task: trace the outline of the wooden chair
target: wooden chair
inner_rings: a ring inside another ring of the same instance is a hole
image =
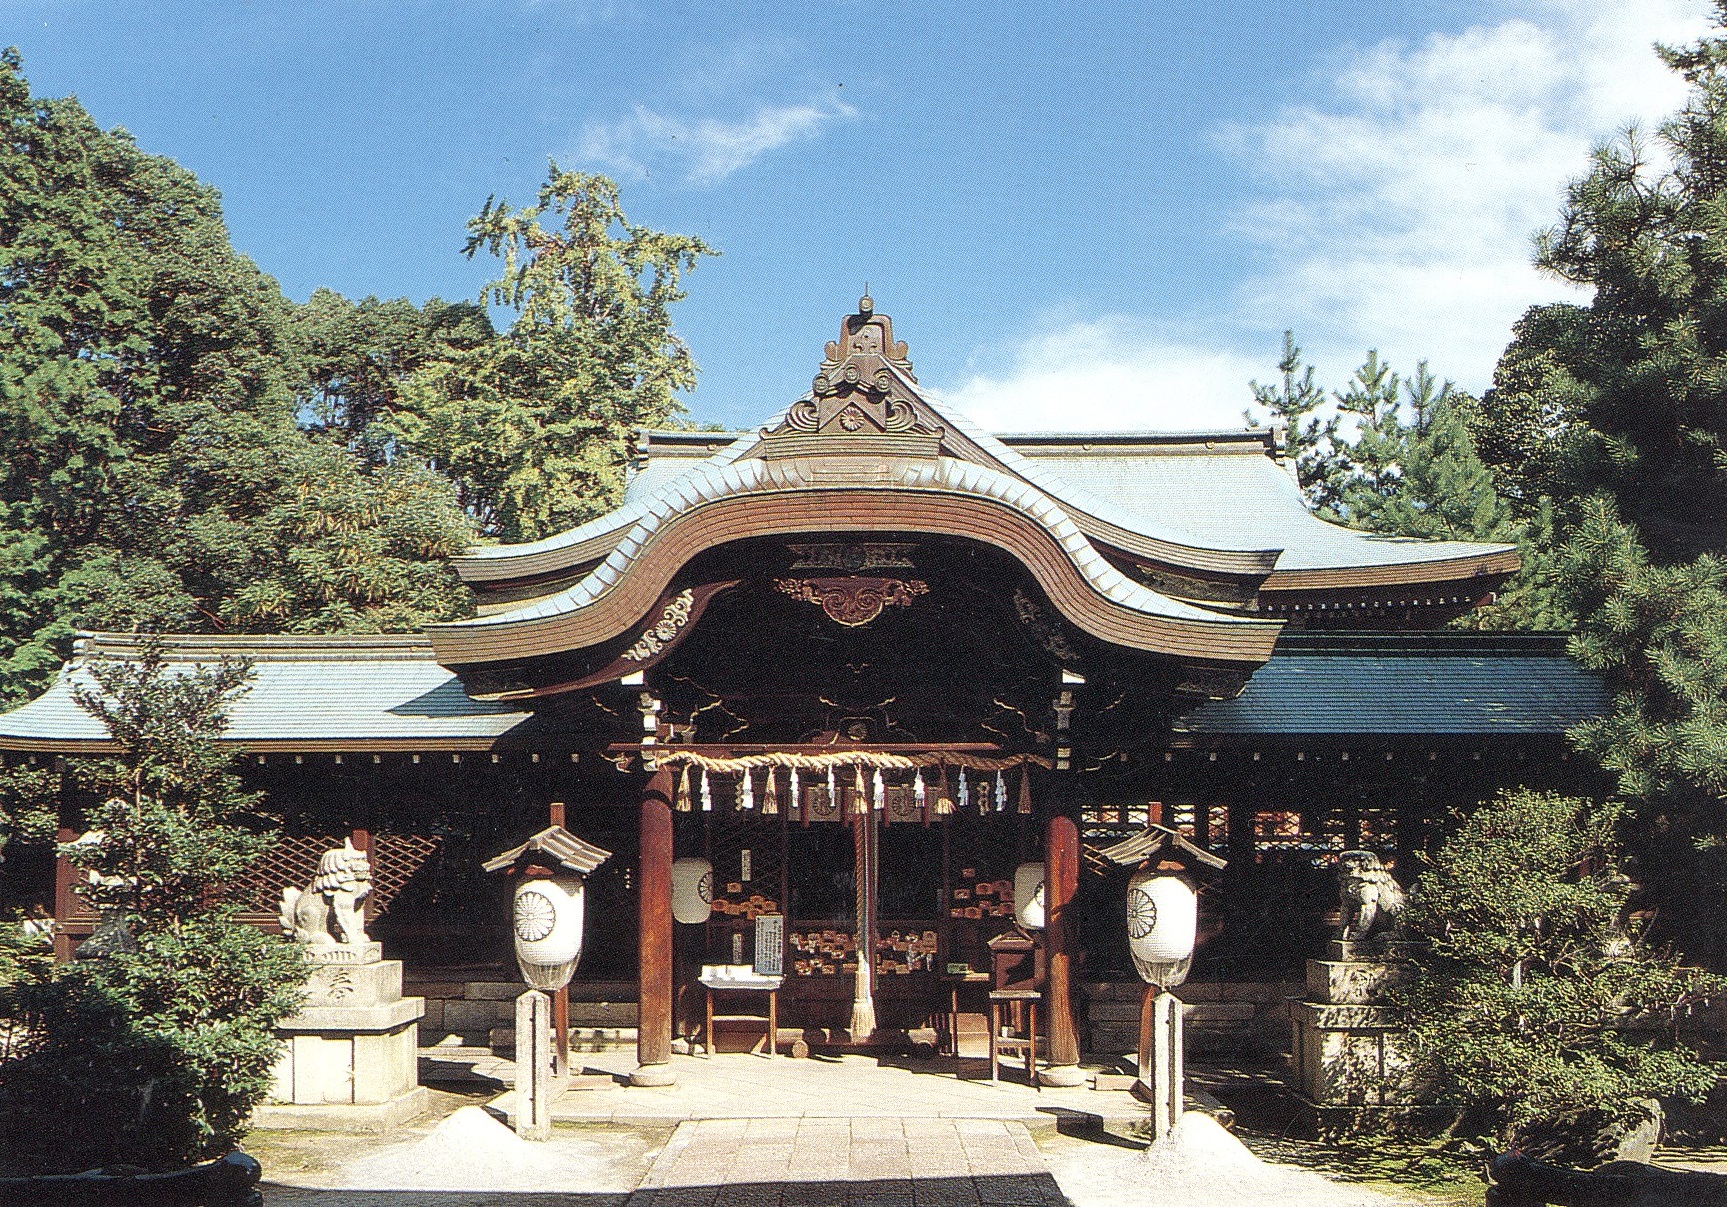
[[[989,993],[989,1054],[991,1083],[998,1083],[1001,1057],[1023,1056],[1028,1080],[1033,1087],[1038,1087],[1036,1072],[1039,990],[994,990]],[[1004,1021],[1004,1007],[1008,1018]]]

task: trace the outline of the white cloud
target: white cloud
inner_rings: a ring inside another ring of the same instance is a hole
[[[672,117],[638,105],[630,116],[615,123],[591,123],[584,129],[577,157],[638,179],[665,173],[697,188],[714,185],[778,147],[815,137],[830,121],[855,116],[854,108],[836,100],[760,107],[751,116],[732,122],[709,117],[688,120]]]
[[[1256,193],[1234,218],[1251,263],[1213,316],[1179,316],[1179,329],[1143,317],[1116,315],[1059,325],[946,393],[981,425],[996,430],[1182,428],[1239,425],[1251,378],[1271,379],[1282,329],[1293,328],[1327,383],[1340,386],[1370,347],[1407,373],[1426,358],[1434,372],[1475,390],[1485,388],[1514,321],[1533,303],[1582,296],[1573,286],[1541,276],[1530,264],[1533,233],[1555,222],[1565,183],[1585,170],[1590,147],[1635,121],[1649,131],[1683,102],[1684,84],[1653,55],[1653,42],[1689,42],[1707,29],[1704,0],[1639,0],[1634,5],[1582,0],[1523,0],[1519,14],[1453,34],[1341,50],[1314,80],[1312,100],[1218,134],[1219,149],[1252,169]]]
[[[1636,5],[1599,4],[1598,0],[1551,0],[1515,17],[1410,44],[1389,42],[1343,55],[1316,88],[1322,99],[1285,109],[1261,124],[1228,130],[1219,141],[1253,168],[1264,193],[1238,214],[1238,227],[1264,254],[1263,264],[1239,292],[1237,321],[1266,329],[1293,325],[1319,353],[1353,362],[1370,345],[1406,368],[1420,358],[1475,389],[1485,386],[1514,321],[1530,304],[1579,295],[1570,285],[1540,276],[1530,263],[1532,233],[1555,222],[1565,182],[1584,171],[1589,148],[1634,121],[1649,130],[1683,102],[1683,83],[1652,54],[1653,41],[1687,42],[1707,28],[1701,0],[1642,0]]]
[[[1251,377],[1265,375],[1265,365],[1229,351],[1210,349],[1160,335],[1152,325],[1122,315],[1046,328],[1042,334],[1014,348],[999,368],[975,372],[960,385],[931,393],[989,431],[1106,430],[1184,430],[1239,427]]]

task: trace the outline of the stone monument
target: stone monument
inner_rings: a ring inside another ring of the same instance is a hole
[[[1329,941],[1323,958],[1307,961],[1307,995],[1290,1002],[1293,1031],[1293,1058],[1299,1086],[1309,1108],[1322,1122],[1348,1123],[1366,1111],[1414,1106],[1418,1101],[1407,1075],[1407,1061],[1397,1048],[1398,1028],[1384,995],[1410,974],[1398,922],[1405,902],[1403,890],[1376,852],[1344,851],[1339,856],[1340,923],[1336,937]]]
[[[363,904],[372,884],[368,855],[345,840],[343,847],[322,854],[314,880],[303,890],[288,886],[282,894],[280,923],[300,945],[313,968],[301,1010],[277,1025],[284,1047],[275,1069],[274,1101],[254,1112],[254,1126],[353,1131],[381,1130],[413,1119],[425,1110],[430,1094],[418,1084],[417,1021],[424,1012],[424,999],[402,997],[402,962],[383,960],[381,946],[366,935]]]

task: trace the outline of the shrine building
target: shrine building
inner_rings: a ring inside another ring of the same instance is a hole
[[[508,886],[479,865],[561,817],[568,831],[612,854],[587,883],[586,945],[571,996],[621,1009],[649,1074],[669,1064],[674,1038],[704,1026],[691,989],[702,965],[747,962],[768,917],[784,977],[776,1039],[842,1047],[956,1041],[962,989],[990,972],[994,937],[1016,935],[1015,873],[1041,863],[1043,927],[1032,931],[1050,1066],[1129,1047],[1110,986],[1133,981],[1121,911],[1125,873],[1100,852],[1158,822],[1229,863],[1202,885],[1199,948],[1185,992],[1249,1039],[1278,1025],[1279,993],[1324,940],[1341,850],[1378,851],[1406,882],[1451,815],[1505,786],[1596,787],[1591,768],[1568,756],[1565,729],[1605,707],[1607,690],[1566,658],[1563,635],[1473,633],[1441,627],[1485,601],[1519,566],[1512,546],[1401,539],[1349,530],[1310,513],[1278,431],[988,435],[925,397],[890,320],[864,299],[828,346],[811,388],[757,432],[651,431],[640,435],[621,508],[533,544],[475,547],[454,563],[478,600],[477,616],[404,636],[168,636],[171,663],[252,657],[255,683],[233,703],[227,739],[244,751],[243,775],[284,819],[287,840],[233,892],[258,924],[273,925],[282,886],[304,883],[318,852],[352,834],[372,855],[371,931],[429,1001],[421,1042],[458,1034],[475,1043],[502,1016],[473,986],[513,982]],[[88,633],[50,690],[0,718],[0,750],[8,762],[99,755],[107,735],[72,699],[92,660],[136,654],[139,637]],[[674,860],[706,859],[713,875],[703,922],[673,921]],[[54,896],[63,956],[94,926],[61,863]],[[76,837],[86,803],[66,789],[62,836]],[[873,1003],[873,1027],[857,1026],[862,993]]]

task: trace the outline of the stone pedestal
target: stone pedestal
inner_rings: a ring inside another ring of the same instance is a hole
[[[1323,1114],[1330,1108],[1376,1108],[1412,1106],[1418,1101],[1407,1074],[1407,1062],[1397,1047],[1398,1031],[1391,1009],[1383,1004],[1385,991],[1407,979],[1408,970],[1395,951],[1368,950],[1361,944],[1333,939],[1324,959],[1307,961],[1307,995],[1290,1001],[1294,1064],[1300,1089],[1311,1107]]]
[[[515,1109],[513,1123],[516,1133],[528,1141],[550,1140],[553,1070],[551,1035],[551,1001],[545,993],[530,989],[516,1000]]]
[[[274,1073],[273,1102],[254,1112],[253,1126],[348,1131],[382,1130],[413,1119],[426,1109],[429,1093],[417,1083],[417,1023],[424,1011],[423,998],[402,996],[401,961],[327,962],[320,960],[311,977],[303,1009],[277,1026],[284,1045]]]

